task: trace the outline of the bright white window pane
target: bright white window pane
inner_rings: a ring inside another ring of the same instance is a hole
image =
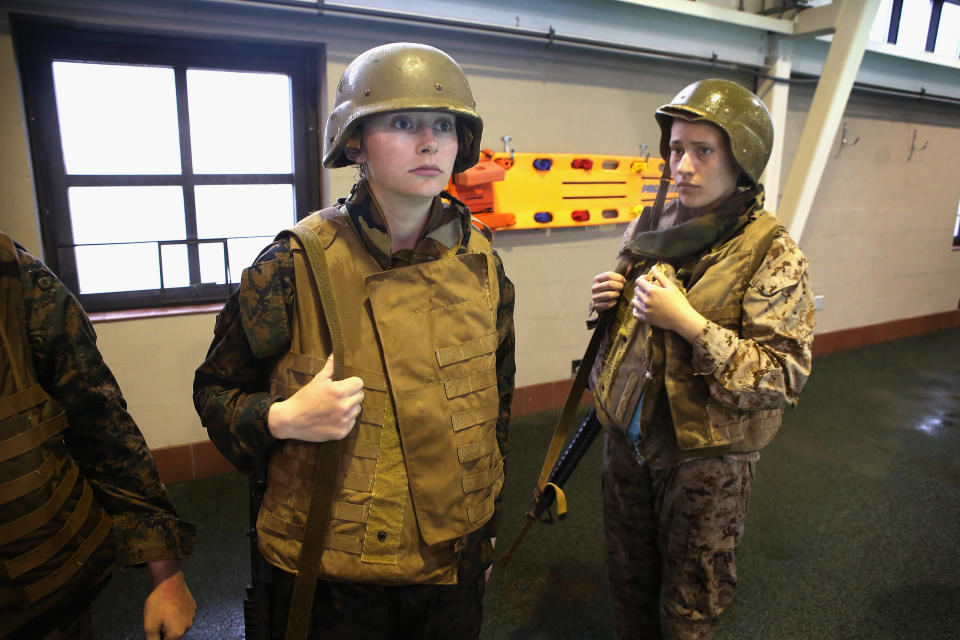
[[[187,244],[176,244],[174,245],[165,245],[161,246],[163,277],[163,286],[166,288],[184,287],[189,286],[189,266],[187,248]]]
[[[896,46],[915,51],[925,51],[926,43],[932,8],[932,0],[904,0],[902,10]]]
[[[78,246],[75,250],[77,264],[80,293],[87,294],[160,288],[158,246],[154,243],[137,244]]]
[[[869,40],[877,42],[886,42],[888,35],[891,17],[892,5],[892,0],[882,0],[869,35]]]
[[[273,235],[295,223],[293,186],[289,184],[272,185],[203,185],[195,187],[198,238],[232,237]]]
[[[291,91],[289,77],[282,74],[219,71],[187,69],[187,80],[193,169],[198,174],[250,173],[292,173],[292,138]]]
[[[960,5],[945,3],[943,5],[935,49],[934,53],[940,55],[956,60],[960,55]]]
[[[53,62],[53,75],[65,165],[68,174],[177,174],[181,172],[175,83],[173,68],[67,62]]]
[[[232,239],[228,241],[231,282],[238,284],[241,280],[242,271],[247,267],[251,265],[262,250],[273,241],[275,234],[267,236]]]
[[[201,243],[199,248],[201,279],[204,284],[214,283],[221,284],[226,284],[226,278],[225,263],[223,245],[220,243]]]
[[[72,187],[67,190],[73,234],[75,244],[86,244],[184,239],[186,237],[182,189],[178,186],[133,186],[129,187]]]

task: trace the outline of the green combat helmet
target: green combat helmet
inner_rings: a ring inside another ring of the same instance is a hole
[[[337,87],[334,108],[327,121],[324,136],[323,166],[330,168],[351,165],[360,144],[358,125],[366,116],[393,111],[435,111],[449,113],[456,117],[459,148],[453,171],[459,173],[476,164],[479,158],[482,128],[482,120],[476,112],[471,90],[462,68],[447,54],[433,47],[415,43],[393,43],[373,48],[363,53],[348,65]]]
[[[672,119],[678,118],[688,121],[707,121],[717,126],[726,134],[734,159],[753,185],[757,185],[771,153],[773,142],[773,127],[770,115],[765,105],[756,95],[734,82],[721,79],[706,79],[691,84],[678,93],[673,100],[656,111],[656,117],[661,129],[660,154],[666,162],[665,170],[669,172],[670,142]]]

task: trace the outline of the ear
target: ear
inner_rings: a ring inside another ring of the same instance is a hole
[[[361,164],[367,160],[363,155],[361,150],[362,142],[362,132],[358,129],[353,132],[345,144],[344,150],[344,154],[349,161],[360,164]]]

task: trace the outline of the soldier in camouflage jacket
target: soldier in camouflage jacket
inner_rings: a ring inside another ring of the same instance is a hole
[[[617,307],[617,317],[606,339],[593,391],[605,427],[603,487],[609,582],[618,638],[700,640],[711,638],[716,617],[731,603],[737,580],[736,551],[743,533],[747,505],[759,451],[776,434],[784,407],[794,404],[810,372],[814,311],[805,256],[772,215],[762,210],[763,190],[758,180],[772,147],[772,125],[765,106],[750,92],[727,80],[705,80],[688,87],[657,112],[667,179],[672,172],[680,197],[661,211],[643,215],[626,229],[620,255],[632,265],[626,276],[609,271],[595,276],[591,301],[597,311]]]
[[[257,520],[258,548],[273,569],[270,599],[272,638],[285,637],[296,568],[301,567],[306,508],[320,443],[345,441],[321,557],[308,637],[419,638],[478,638],[486,570],[490,565],[499,512],[500,482],[514,380],[513,287],[489,241],[471,223],[469,208],[441,193],[451,175],[477,163],[482,125],[463,71],[448,55],[424,44],[396,43],[366,51],[346,69],[324,137],[324,166],[360,165],[360,179],[349,196],[298,225],[321,239],[341,315],[356,321],[343,321],[345,379],[333,380],[329,346],[308,345],[300,333],[328,332],[315,320],[314,289],[304,277],[302,238],[282,233],[245,272],[239,289],[217,318],[213,343],[194,380],[194,404],[216,447],[244,473],[267,467],[267,489]],[[443,458],[455,465],[487,462],[489,511],[475,511],[471,526],[450,537],[428,542],[421,509],[431,498],[428,490],[414,496],[416,474],[427,475],[460,505],[470,490],[461,488],[461,478],[438,472],[440,455],[425,461],[410,440],[427,433],[428,446],[454,434],[484,433],[474,455],[452,447]],[[458,365],[485,378],[453,400],[405,403],[402,386],[412,378],[397,370],[397,360],[435,366],[440,358],[434,350],[408,346],[421,336],[484,347],[458,352]],[[439,304],[437,326],[482,326],[485,334],[450,337],[428,325],[408,326],[409,318],[385,321],[373,292],[372,279],[428,307],[451,287],[465,295],[458,304]],[[451,278],[443,283],[423,275],[481,257],[485,266],[480,280]],[[368,537],[364,529],[388,500],[403,507],[402,518],[384,517]],[[405,339],[406,348],[396,361],[386,357],[390,337]],[[287,377],[290,358],[311,363],[312,370]],[[405,420],[403,412],[411,405],[427,405],[423,420]],[[366,555],[397,538],[406,541],[373,561]],[[483,416],[463,424],[451,420],[450,411]],[[482,408],[455,404],[480,393],[484,396]],[[485,299],[479,315],[461,305]],[[376,474],[357,467],[376,464]],[[339,513],[358,513],[349,521]],[[378,471],[398,458],[385,474]]]
[[[89,604],[105,583],[113,566],[148,566],[155,584],[144,607],[144,628],[148,639],[179,638],[191,627],[196,606],[184,580],[180,562],[189,556],[195,544],[195,526],[178,518],[141,433],[128,412],[121,391],[97,348],[95,330],[75,298],[43,263],[17,245],[15,251],[4,252],[4,286],[19,286],[22,311],[3,305],[4,323],[9,327],[7,314],[21,314],[33,376],[67,421],[61,437],[66,451],[60,455],[60,442],[52,439],[46,456],[68,456],[79,470],[80,486],[92,487],[92,511],[105,512],[110,532],[88,558],[78,572],[51,593],[25,606],[20,595],[7,600],[6,595],[22,592],[21,579],[0,581],[1,637],[36,638],[58,633],[63,637],[84,638],[90,635]],[[42,585],[38,572],[50,564],[40,564],[37,570],[26,571],[22,579]],[[16,513],[25,496],[0,506],[0,513]],[[77,492],[66,499],[62,510],[77,508]],[[38,531],[23,533],[10,547],[36,536]],[[7,335],[9,353],[15,353],[17,338]],[[0,485],[12,489],[15,481],[5,476]],[[7,268],[19,264],[19,274]],[[6,524],[4,531],[18,525]],[[15,629],[6,626],[17,621]]]

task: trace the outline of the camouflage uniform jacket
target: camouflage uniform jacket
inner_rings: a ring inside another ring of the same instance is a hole
[[[759,267],[749,282],[742,302],[739,333],[709,320],[692,344],[692,373],[706,382],[711,397],[729,407],[751,411],[778,410],[794,405],[810,373],[814,322],[814,307],[806,257],[786,231],[782,231],[774,239]],[[658,402],[648,431],[638,444],[638,450],[653,468],[671,468],[684,460],[725,454],[724,447],[684,450],[679,447],[668,403]],[[665,215],[660,221],[661,227],[680,222]],[[633,235],[632,223],[624,234],[625,243]],[[762,191],[757,200],[757,206],[762,205]],[[624,294],[633,296],[632,289]]]
[[[165,487],[159,478],[153,458],[138,427],[128,412],[120,388],[96,346],[96,334],[86,314],[75,298],[42,262],[18,246],[26,322],[38,383],[66,411],[69,426],[65,438],[71,455],[95,493],[96,499],[112,518],[112,536],[119,566],[131,566],[159,559],[188,558],[196,542],[195,525],[179,519]]]
[[[288,240],[280,239],[269,245],[245,272],[240,288],[227,302],[217,318],[213,342],[205,360],[197,370],[194,385],[194,404],[211,439],[222,453],[242,472],[251,473],[264,463],[268,452],[279,445],[268,430],[267,415],[270,405],[281,398],[269,392],[269,376],[279,359],[289,350],[295,298],[294,263]],[[345,206],[356,231],[368,253],[385,269],[426,261],[440,255],[439,247],[465,246],[464,234],[474,233],[467,208],[456,200],[446,204],[436,197],[423,236],[412,250],[390,252],[390,239],[384,218],[364,181],[354,187],[350,197],[337,203]],[[500,290],[500,300],[496,323],[499,342],[496,359],[499,414],[496,427],[498,443],[502,455],[506,456],[510,409],[514,387],[514,331],[513,324],[514,288],[504,272],[501,259],[493,252]],[[484,529],[484,535],[495,537],[500,508],[499,497],[494,515]]]

